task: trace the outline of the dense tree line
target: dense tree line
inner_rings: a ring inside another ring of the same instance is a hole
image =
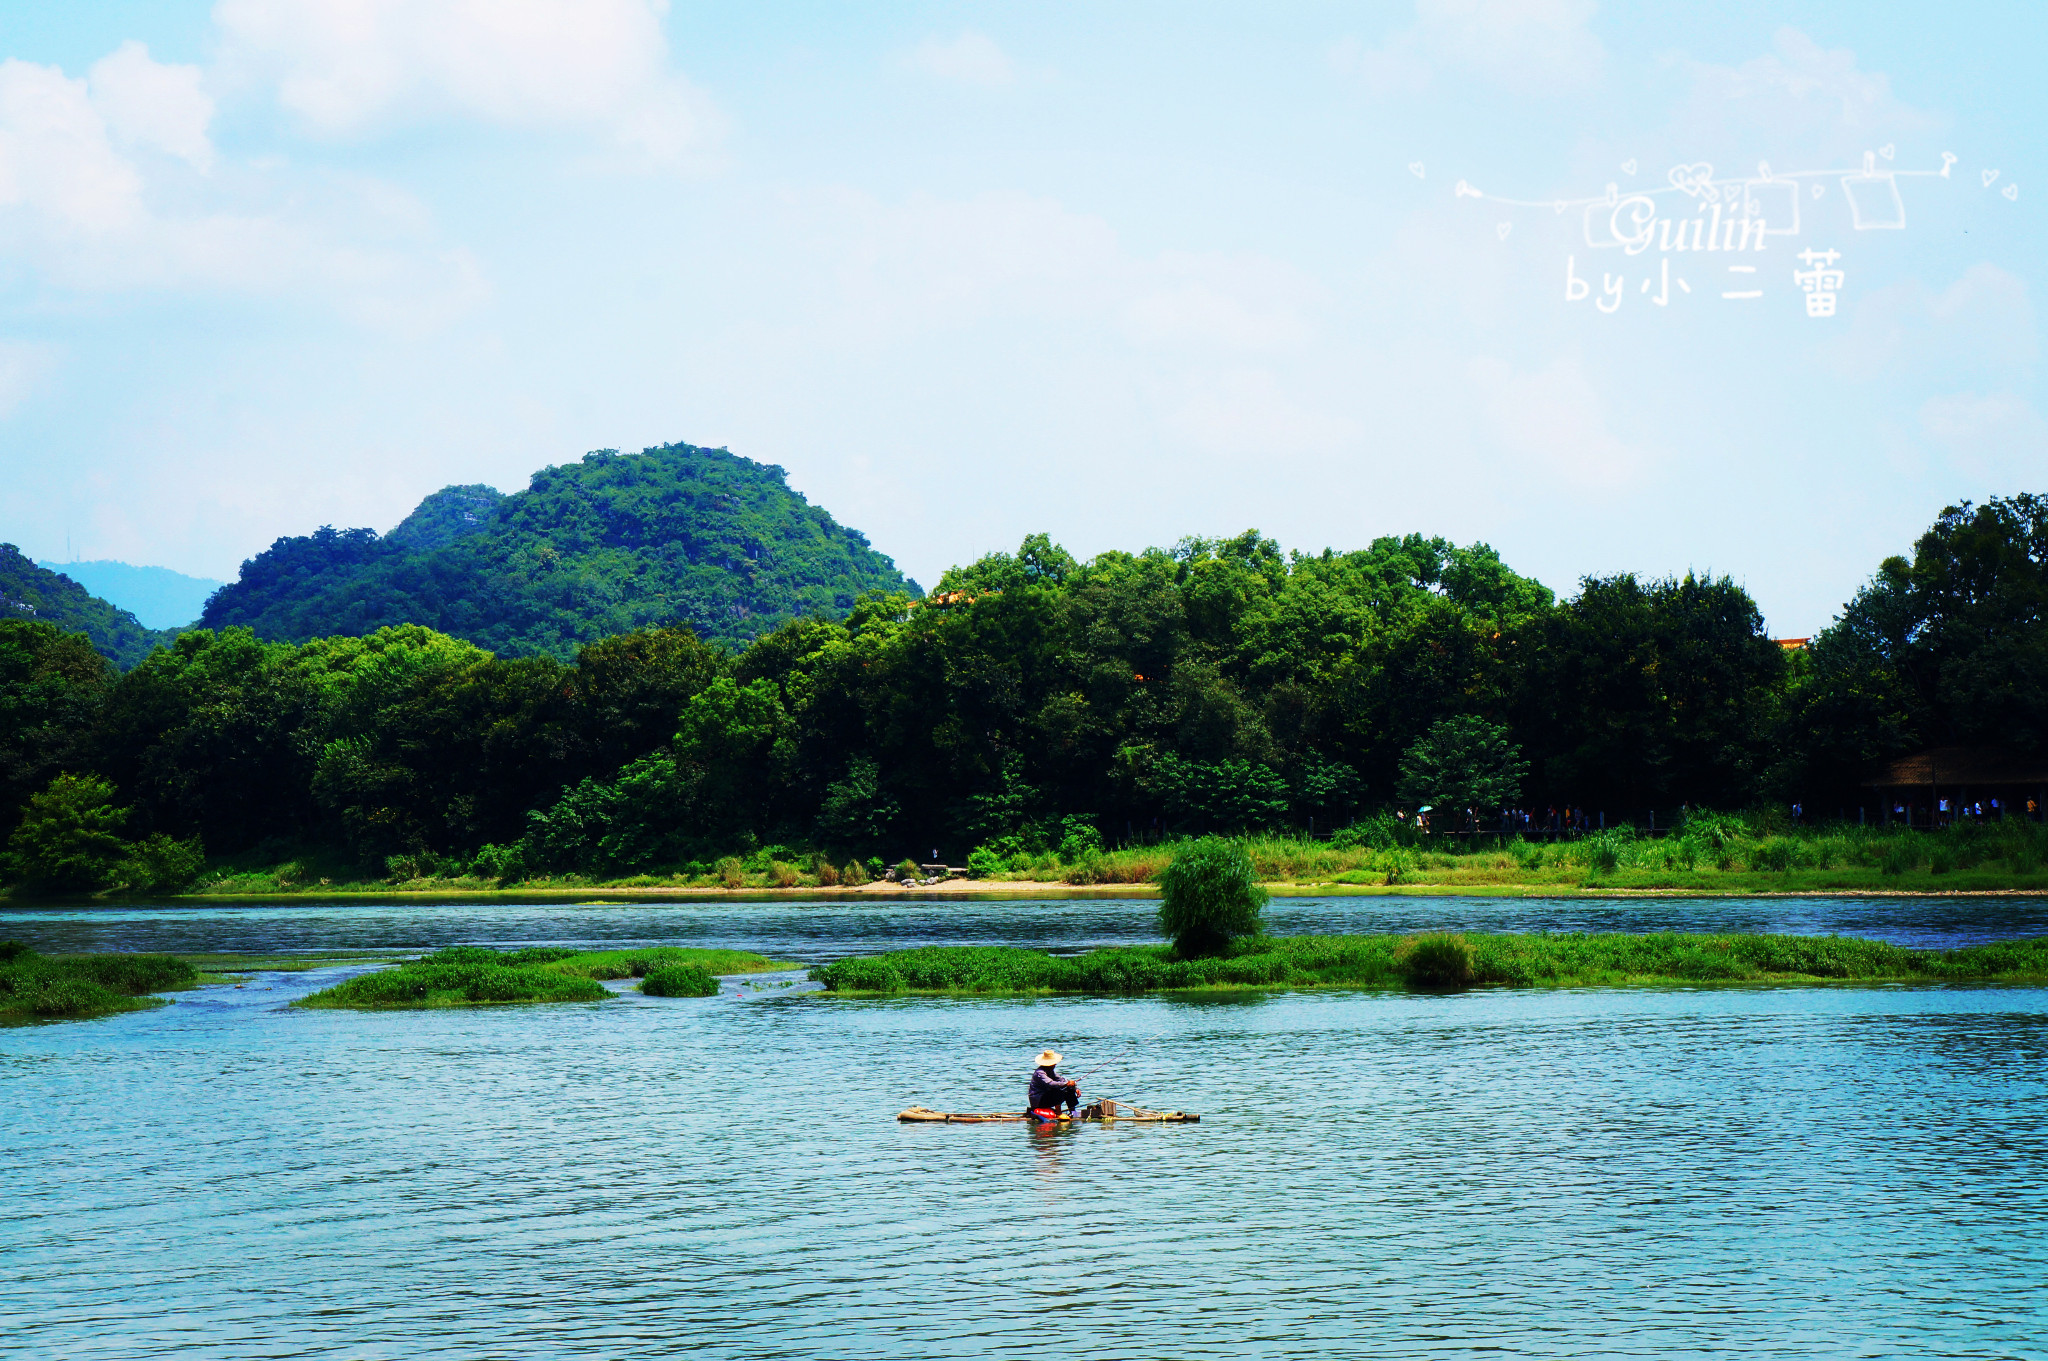
[[[1907,558],[1890,559],[1806,654],[1785,654],[1744,592],[1729,579],[1588,579],[1564,602],[1486,549],[1409,535],[1351,553],[1288,554],[1258,533],[1078,562],[1043,536],[950,572],[930,595],[868,594],[842,619],[796,618],[735,652],[673,627],[631,631],[555,656],[504,657],[416,624],[298,643],[263,641],[245,627],[190,631],[119,674],[82,637],[37,621],[0,621],[0,813],[10,827],[67,772],[66,798],[118,801],[124,837],[199,840],[214,854],[311,844],[342,848],[371,866],[390,856],[451,858],[493,869],[629,871],[777,843],[884,856],[1264,827],[1329,828],[1435,788],[1464,761],[1475,801],[1602,808],[1618,819],[1684,803],[1732,806],[1767,797],[1850,803],[1870,761],[1934,741],[1995,742],[2032,753],[2048,745],[2048,501],[2023,496],[1947,510]]]

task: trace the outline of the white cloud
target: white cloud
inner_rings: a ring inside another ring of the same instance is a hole
[[[13,208],[69,229],[100,234],[135,222],[141,215],[142,180],[138,170],[112,148],[105,119],[91,101],[86,82],[65,77],[61,70],[10,59],[0,63],[0,213]]]
[[[1986,374],[2022,379],[2031,372],[2039,351],[2037,328],[2026,281],[1986,261],[1971,265],[1954,283],[1936,293],[1916,278],[1875,291],[1853,308],[1847,332],[1823,350],[1832,367],[1846,378],[1866,380],[1895,375],[1935,382],[1962,382]]]
[[[1694,64],[1700,94],[1722,102],[1770,105],[1819,103],[1830,108],[1845,126],[1865,129],[1892,121],[1898,108],[1885,73],[1860,70],[1853,50],[1823,48],[1799,30],[1785,26],[1773,35],[1773,50],[1734,67]]]
[[[1585,487],[1617,490],[1639,478],[1648,460],[1648,455],[1625,444],[1608,429],[1605,405],[1577,356],[1561,356],[1543,369],[1524,373],[1497,359],[1482,356],[1470,362],[1469,371],[1496,444],[1524,465],[1553,472]]]
[[[97,294],[150,289],[214,289],[311,297],[375,324],[421,325],[473,303],[482,285],[466,256],[413,249],[402,238],[421,233],[371,185],[271,183],[241,167],[221,168],[205,131],[212,109],[193,68],[157,65],[139,45],[129,43],[93,67],[90,81],[69,77],[58,68],[11,60],[0,64],[0,252],[54,288]],[[384,243],[375,249],[352,244],[344,234],[369,227]],[[177,160],[135,154],[144,147],[166,151]]]
[[[0,419],[5,419],[21,408],[32,395],[38,382],[51,365],[52,357],[47,347],[25,342],[0,340]]]
[[[655,162],[672,163],[705,150],[718,136],[721,121],[709,100],[671,69],[661,22],[664,0],[259,0],[220,0],[213,10],[230,68],[275,82],[280,102],[321,133],[338,136],[366,133],[408,118],[451,114],[521,128],[565,127],[589,130]]]
[[[1879,141],[1905,138],[1939,128],[1940,120],[1897,99],[1887,74],[1861,69],[1854,51],[1823,48],[1799,29],[1779,28],[1770,51],[1733,66],[1696,62],[1672,55],[1665,60],[1691,77],[1684,102],[1674,115],[1670,145],[1673,153],[1695,159],[1703,155],[1757,156],[1759,147],[1773,147],[1771,160],[1780,170],[1791,168],[1781,156],[1797,161],[1841,157],[1849,164]]]
[[[1204,453],[1235,456],[1253,455],[1265,461],[1289,456],[1329,454],[1356,442],[1361,427],[1350,418],[1321,411],[1297,397],[1282,376],[1266,369],[1227,368],[1219,372],[1198,374],[1187,380],[1161,404],[1164,425]]]
[[[792,251],[832,275],[832,290],[848,314],[848,331],[866,336],[961,327],[998,317],[1052,319],[1087,325],[1089,336],[1117,336],[1143,350],[1204,351],[1215,354],[1297,348],[1314,336],[1313,310],[1322,300],[1320,286],[1298,270],[1264,256],[1169,251],[1148,258],[1126,250],[1112,227],[1100,217],[1071,211],[1057,201],[1008,190],[955,200],[916,195],[892,206],[851,190],[791,201],[803,224]]]
[[[1379,47],[1367,47],[1354,38],[1343,39],[1330,49],[1330,61],[1340,72],[1356,76],[1381,94],[1415,93],[1427,87],[1441,70],[1472,73],[1513,94],[1560,94],[1586,90],[1596,82],[1605,66],[1606,48],[1587,26],[1597,7],[1592,0],[1417,0],[1415,22],[1391,34]]]
[[[1208,345],[1231,349],[1262,350],[1295,347],[1312,335],[1306,312],[1319,290],[1300,272],[1266,258],[1173,252],[1160,256],[1124,312],[1125,329],[1133,338],[1147,343]]]
[[[202,73],[197,66],[160,64],[151,59],[145,45],[131,40],[95,64],[89,71],[90,98],[116,138],[130,145],[154,147],[184,160],[203,172],[211,168],[216,154],[207,132],[215,106],[202,87]]]
[[[998,88],[1014,84],[1016,77],[1014,64],[995,42],[984,34],[968,31],[951,40],[928,36],[906,58],[912,67],[942,80],[987,88]]]
[[[1921,426],[1928,436],[1948,453],[1960,469],[1994,490],[2013,492],[2032,489],[2043,467],[2048,465],[2048,425],[2025,398],[2009,392],[1963,393],[1929,398],[1920,409]]]

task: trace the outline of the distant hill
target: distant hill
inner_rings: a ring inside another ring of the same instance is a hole
[[[23,556],[13,544],[0,544],[0,618],[28,618],[54,623],[67,630],[86,634],[96,649],[121,669],[133,668],[158,644],[169,641],[173,634],[147,629],[130,613],[94,595],[68,576],[52,571]]]
[[[390,534],[325,527],[310,536],[283,538],[243,565],[239,578],[214,595],[199,622],[207,628],[246,624],[263,637],[291,641],[338,634],[364,634],[397,622],[421,623],[508,656],[547,653],[567,659],[583,643],[648,625],[686,623],[706,639],[738,646],[798,614],[843,615],[863,591],[918,591],[856,530],[845,527],[786,485],[784,470],[716,450],[676,444],[628,455],[607,449],[535,474],[527,490],[506,496],[484,486],[449,487],[430,496]]]
[[[210,594],[224,583],[218,581],[193,577],[158,566],[138,566],[118,561],[98,560],[68,563],[42,561],[37,565],[68,577],[101,598],[132,613],[144,627],[159,630],[184,628],[198,619]]]

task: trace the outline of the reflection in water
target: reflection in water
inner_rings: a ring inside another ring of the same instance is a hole
[[[1100,999],[838,1001],[774,995],[382,1014],[291,1011],[280,1004],[332,980],[332,972],[200,990],[154,1012],[0,1033],[0,1243],[10,1352],[92,1360],[135,1357],[972,1356],[1035,1347],[1149,1357],[1500,1350],[1531,1354],[2028,1354],[2048,1332],[2048,1186],[2048,990],[2025,988],[1796,988]],[[531,909],[525,925],[472,909],[345,909],[322,913],[12,914],[0,934],[40,931],[149,943],[152,922],[191,948],[274,948],[284,938],[413,945],[488,935],[610,940],[699,935],[759,947],[737,908],[710,916]],[[905,1105],[1016,1109],[1033,1054],[1051,1041],[1094,1096],[1201,1111],[1200,1125],[918,1126],[894,1121]],[[1139,925],[1125,905],[1081,905],[1046,926],[1037,905],[1005,909],[1018,932],[1077,945]],[[997,934],[1003,914],[946,904],[896,937]],[[1878,904],[1897,932],[1970,930],[1961,918]],[[1689,905],[1694,914],[1821,912],[1776,903]],[[852,949],[860,937],[815,933],[813,954]],[[800,935],[778,904],[762,934]]]

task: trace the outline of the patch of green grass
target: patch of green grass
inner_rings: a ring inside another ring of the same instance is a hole
[[[559,953],[546,950],[503,952],[477,947],[453,947],[389,969],[361,975],[292,1003],[298,1007],[321,1009],[427,1009],[513,1003],[604,1001],[612,994],[594,979],[574,977],[544,967],[553,959],[533,957]]]
[[[1129,994],[1163,990],[1344,987],[1440,989],[1462,987],[1678,986],[1736,982],[2048,982],[2048,937],[1947,951],[1912,950],[1859,938],[1666,932],[1636,935],[1612,933],[1448,934],[1261,938],[1237,942],[1225,955],[1183,960],[1165,946],[1107,948],[1079,956],[1057,956],[1006,947],[932,947],[843,960],[810,971],[835,995],[985,995],[1053,993]]]
[[[651,947],[631,950],[579,951],[564,947],[538,946],[509,951],[469,946],[448,948],[387,970],[362,975],[297,1001],[294,1006],[322,1009],[422,1009],[515,1003],[606,1001],[613,995],[601,980],[672,975],[678,989],[691,985],[691,978],[792,968],[749,952],[681,947]],[[682,991],[654,995],[709,995],[716,992],[715,980],[708,994]]]
[[[691,964],[672,964],[654,967],[643,978],[639,988],[645,995],[671,997],[705,997],[717,995],[718,987],[716,978],[702,967]]]
[[[12,942],[0,943],[0,1024],[17,1024],[45,1020],[78,1020],[162,1005],[162,1001],[146,994],[192,987],[200,980],[196,970],[181,960],[165,955],[119,953],[47,957]]]
[[[652,970],[665,966],[687,966],[701,969],[709,975],[728,975],[798,968],[797,964],[774,961],[753,953],[735,950],[661,946],[607,951],[577,952],[565,950],[544,966],[554,971],[585,978],[605,980],[648,976]]]

